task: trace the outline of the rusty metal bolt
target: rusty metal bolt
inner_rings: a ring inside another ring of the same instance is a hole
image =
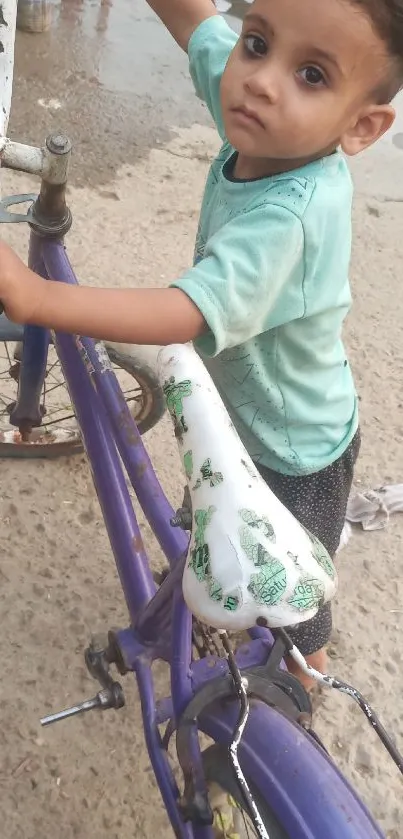
[[[49,151],[54,154],[64,155],[70,152],[72,147],[69,139],[66,135],[60,134],[55,134],[49,136],[46,140],[46,145]]]

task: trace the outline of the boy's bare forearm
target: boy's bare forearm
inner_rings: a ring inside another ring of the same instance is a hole
[[[193,32],[200,23],[207,18],[217,14],[216,9],[212,0],[147,0],[150,6],[169,30],[176,41],[186,52],[189,40]]]
[[[80,286],[70,286],[59,282],[44,281],[27,321],[61,332],[79,334],[99,339],[129,343],[166,345],[172,343],[185,343],[194,339],[205,331],[206,324],[201,313],[188,297],[181,291],[175,288],[157,289],[104,289]]]

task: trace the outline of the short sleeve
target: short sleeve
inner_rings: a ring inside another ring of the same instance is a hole
[[[209,328],[207,335],[202,337],[200,347],[207,355],[214,356],[226,349],[239,345],[264,332],[303,317],[305,313],[304,282],[305,268],[303,227],[300,219],[290,211],[278,205],[265,205],[242,214],[229,222],[208,240],[203,259],[171,285],[182,290],[194,303],[204,316]]]
[[[229,57],[238,39],[236,34],[220,15],[214,15],[201,23],[191,36],[188,47],[189,66],[191,75],[197,95],[205,102],[215,123],[220,136],[224,139],[224,131],[220,100],[220,82]]]

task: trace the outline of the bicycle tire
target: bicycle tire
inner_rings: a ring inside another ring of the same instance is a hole
[[[45,459],[49,460],[56,459],[60,457],[69,457],[74,455],[83,454],[84,448],[81,439],[75,439],[70,442],[58,442],[40,443],[30,442],[25,444],[21,442],[16,443],[4,442],[0,442],[0,459],[6,458],[9,459]]]
[[[250,816],[235,777],[227,749],[219,744],[214,744],[206,749],[202,754],[205,777],[208,787],[215,786],[234,801],[238,809]],[[248,782],[256,804],[265,827],[271,839],[291,839],[290,835],[280,824],[270,807],[253,785]],[[215,814],[217,821],[217,828],[214,827],[216,839],[224,838],[226,834],[218,826],[220,819],[218,809]],[[214,801],[210,802],[214,811]],[[234,834],[228,832],[228,836]]]
[[[140,415],[136,415],[136,424],[141,435],[145,434],[157,424],[164,414],[166,410],[164,395],[158,379],[156,356],[159,348],[149,347],[141,347],[134,345],[120,343],[106,342],[106,348],[111,361],[133,376],[138,382],[147,396],[147,401]]]
[[[314,836],[329,839],[385,839],[385,835],[358,794],[322,747],[305,731],[278,709],[252,699],[248,724],[239,748],[239,758],[245,774],[252,788],[259,792],[293,839],[310,839]],[[217,701],[199,715],[199,730],[225,749],[229,747],[238,718],[239,708],[236,702],[221,703]]]
[[[140,407],[140,413],[136,413],[135,418],[138,429],[141,435],[147,433],[161,418],[165,411],[165,403],[162,391],[160,387],[155,366],[153,366],[151,353],[142,353],[139,348],[124,344],[106,343],[106,348],[112,362],[132,376],[141,388],[142,396]],[[3,434],[11,439],[0,440],[0,458],[33,459],[53,459],[80,454],[84,451],[84,447],[79,432],[70,436],[61,430],[54,432],[49,432],[48,440],[41,442],[44,431],[40,428],[33,431],[31,441],[26,443],[12,439],[18,432],[10,427],[10,431]]]

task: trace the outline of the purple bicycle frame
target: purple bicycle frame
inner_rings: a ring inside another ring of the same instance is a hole
[[[173,511],[159,483],[113,372],[94,341],[83,337],[56,333],[54,340],[78,419],[130,617],[130,625],[116,634],[125,668],[135,673],[141,702],[145,739],[156,778],[175,836],[181,839],[212,839],[213,829],[183,822],[177,806],[179,793],[157,726],[172,719],[174,728],[190,700],[211,680],[227,673],[227,663],[219,657],[192,661],[192,618],[183,600],[181,585],[182,567],[188,544],[187,534],[169,525]],[[252,701],[249,721],[239,751],[243,771],[262,799],[266,801],[289,836],[296,839],[380,839],[383,835],[362,803],[328,756],[304,731],[278,711],[259,701]],[[29,265],[45,277],[72,284],[77,282],[61,241],[42,239],[31,232]],[[121,465],[122,460],[139,502],[168,560],[171,571],[158,591],[153,579]],[[235,699],[231,702],[210,704],[201,714],[199,728],[225,747],[230,744],[239,709]],[[251,641],[238,650],[237,659],[240,669],[265,664],[273,643],[272,635],[266,630],[256,628],[250,632]],[[33,370],[44,370],[47,350],[46,331],[28,325],[25,329],[22,369],[34,360]],[[171,669],[171,696],[156,702],[151,667],[156,658],[169,661]],[[202,788],[204,781],[196,724],[186,759],[199,769],[196,774]],[[37,395],[38,383],[24,376],[24,396],[28,403]]]

